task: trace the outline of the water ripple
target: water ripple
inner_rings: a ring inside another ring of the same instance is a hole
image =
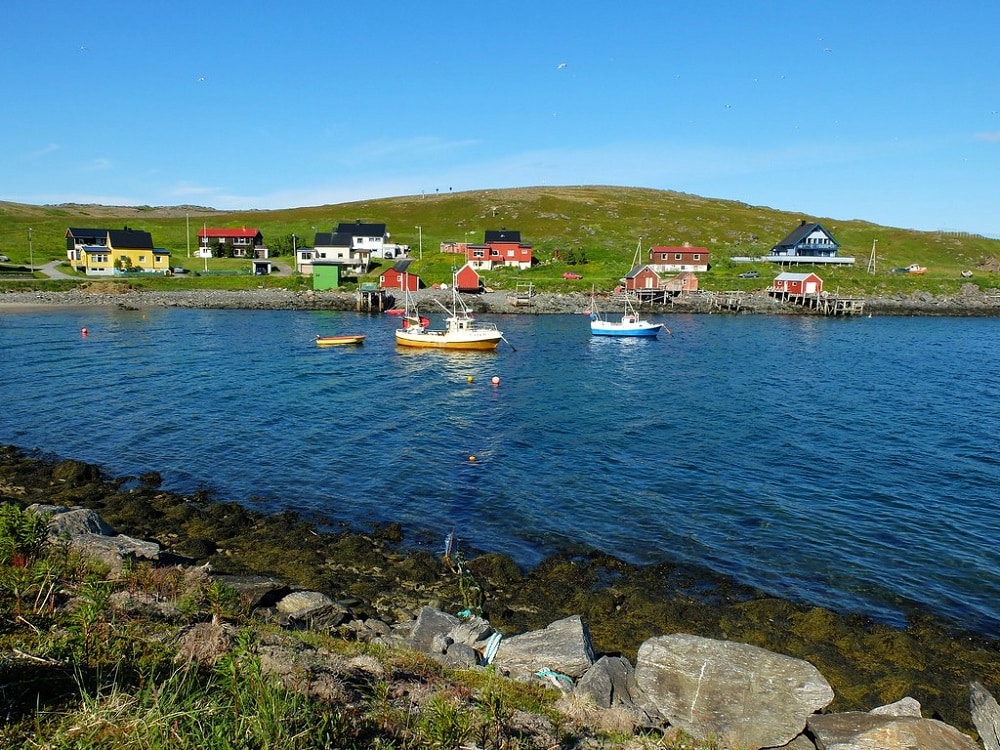
[[[495,319],[518,349],[487,354],[399,350],[394,344],[391,318],[325,312],[74,309],[0,314],[0,378],[7,407],[0,419],[0,440],[100,463],[118,475],[161,470],[169,487],[185,493],[209,486],[221,497],[360,525],[400,520],[413,541],[435,545],[452,529],[466,545],[505,552],[530,565],[560,547],[590,545],[639,563],[673,561],[705,565],[771,593],[896,622],[915,606],[984,631],[1000,630],[1000,523],[996,511],[1000,466],[994,435],[1000,411],[1000,373],[994,351],[1000,320],[875,318],[845,321],[753,316],[677,316],[669,322],[674,334],[649,341],[592,338],[581,316],[510,316]],[[369,336],[362,347],[320,349],[311,342],[316,333],[357,332]]]

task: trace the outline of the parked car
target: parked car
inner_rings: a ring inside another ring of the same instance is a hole
[[[759,278],[759,272],[752,270],[750,271],[746,271],[739,274],[738,275],[739,278]]]
[[[8,256],[0,254],[0,262],[10,262],[10,258]]]
[[[573,272],[563,272],[563,278],[571,280],[581,279],[583,275]]]

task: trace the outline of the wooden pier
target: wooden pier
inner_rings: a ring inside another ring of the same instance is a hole
[[[825,316],[847,317],[864,314],[865,299],[860,297],[846,297],[825,292],[806,294],[795,294],[778,291],[770,291],[770,296],[783,303],[796,305],[813,310]]]

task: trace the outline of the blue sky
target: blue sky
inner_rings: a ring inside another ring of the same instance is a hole
[[[5,41],[0,60],[4,92],[0,120],[0,199],[36,204],[70,202],[134,205],[198,204],[222,209],[287,208],[402,195],[538,185],[621,185],[674,190],[836,219],[862,219],[891,226],[1000,235],[1000,4],[994,1],[826,2],[521,2],[271,2],[69,2],[10,3],[4,12]]]

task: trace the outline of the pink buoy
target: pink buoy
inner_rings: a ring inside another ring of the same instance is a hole
[[[491,381],[493,386],[498,386],[500,383],[500,379],[498,376],[494,376]]]
[[[88,334],[88,329],[85,327],[81,329],[81,333],[83,336],[87,336]]]

